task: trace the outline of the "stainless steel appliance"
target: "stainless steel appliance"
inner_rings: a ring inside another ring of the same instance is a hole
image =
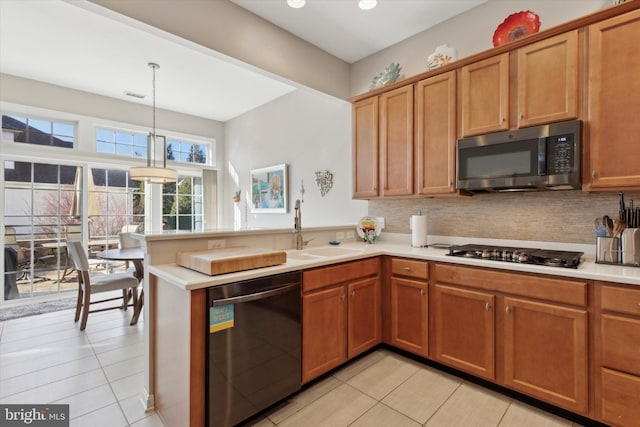
[[[577,268],[582,258],[583,252],[576,252],[552,250],[498,246],[467,244],[468,245],[452,246],[449,250],[448,256],[453,256],[520,263],[570,268]]]
[[[581,187],[580,165],[581,139],[581,123],[578,119],[516,130],[464,138],[457,141],[457,188],[473,191],[530,190],[555,189],[577,189]]]
[[[206,422],[209,427],[233,426],[299,390],[301,386],[301,300],[299,272],[292,272],[208,288],[208,311],[209,333],[207,339],[207,393]]]

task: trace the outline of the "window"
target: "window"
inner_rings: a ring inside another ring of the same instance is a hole
[[[120,130],[114,130],[97,128],[96,133],[96,148],[97,152],[132,157],[138,157],[147,158],[147,134],[127,132]]]
[[[8,132],[13,133],[13,141],[17,143],[22,143],[47,146],[53,146],[63,148],[73,148],[75,136],[75,124],[69,123],[57,122],[13,115],[2,115],[2,125],[3,133]]]
[[[207,146],[199,145],[188,142],[171,139],[167,139],[167,159],[188,163],[207,164]]]
[[[73,228],[73,237],[80,238],[81,234],[77,208],[80,195],[80,184],[77,179],[80,168],[73,166],[15,161],[6,160],[3,165],[5,178],[3,211],[5,228],[5,244],[12,248],[15,258],[10,266],[5,266],[5,290],[7,282],[15,290],[4,297],[15,298],[77,289],[77,282],[72,274],[73,269],[67,256],[64,242]]]
[[[203,215],[202,178],[198,177],[179,176],[177,183],[163,184],[163,228],[170,230],[180,230],[203,231]]]

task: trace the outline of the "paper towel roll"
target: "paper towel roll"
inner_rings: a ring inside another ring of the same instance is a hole
[[[410,222],[412,234],[412,247],[427,247],[427,217],[423,215],[413,215]]]

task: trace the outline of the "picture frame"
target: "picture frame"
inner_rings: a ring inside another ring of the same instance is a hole
[[[280,165],[250,170],[251,201],[251,213],[288,213],[288,195],[287,164],[280,164]]]

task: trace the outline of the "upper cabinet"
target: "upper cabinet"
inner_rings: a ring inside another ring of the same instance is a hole
[[[401,196],[413,194],[413,84],[383,94],[379,98],[379,107],[380,111],[379,126],[381,196]]]
[[[378,97],[372,97],[360,101],[353,104],[352,110],[353,148],[353,172],[354,198],[366,198],[377,197],[378,193]]]
[[[417,82],[415,88],[415,145],[416,149],[415,166],[415,193],[421,195],[446,194],[455,192],[455,158],[456,136],[456,71],[452,71]]]
[[[509,53],[500,55],[462,67],[461,72],[461,101],[462,123],[462,136],[468,136],[505,130],[509,129]]]
[[[592,25],[588,28],[589,38],[589,95],[588,109],[589,121],[589,139],[588,168],[583,175],[585,187],[595,190],[640,190],[640,121],[638,117],[640,106],[640,45],[640,10],[636,10]]]
[[[578,31],[572,31],[521,48],[516,51],[517,59],[517,127],[523,127],[578,118]]]
[[[507,130],[516,127],[524,127],[578,118],[578,31],[574,30],[519,48],[511,53],[506,53],[461,67],[462,135],[467,136]],[[510,113],[515,112],[515,119]]]
[[[353,104],[353,154],[354,176],[354,198],[370,199],[380,196],[400,196],[413,194],[413,84],[386,93],[359,101]]]

